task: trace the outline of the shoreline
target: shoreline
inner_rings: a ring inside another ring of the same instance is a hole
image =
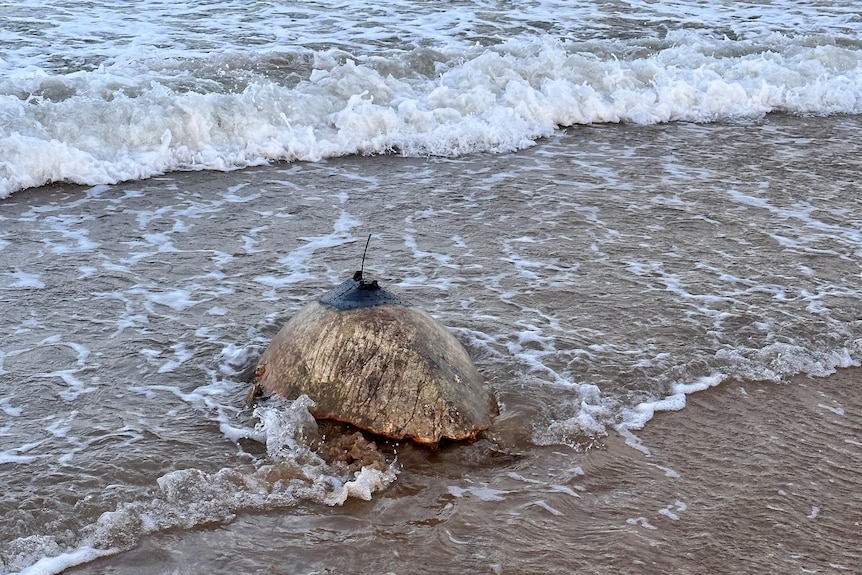
[[[494,463],[480,456],[478,445],[433,452],[406,450],[399,480],[368,502],[351,500],[343,507],[321,509],[303,505],[284,513],[243,513],[225,526],[147,535],[131,550],[73,568],[69,573],[137,573],[142,569],[202,573],[217,569],[240,570],[262,561],[276,568],[282,559],[303,573],[348,570],[358,573],[412,573],[421,564],[423,572],[444,574],[460,570],[479,573],[636,573],[640,575],[788,573],[856,573],[862,568],[862,556],[856,543],[862,520],[862,400],[856,392],[862,368],[845,368],[826,378],[795,377],[785,382],[732,382],[689,395],[686,409],[660,413],[636,434],[650,452],[649,456],[625,443],[625,438],[613,432],[603,446],[579,456],[580,464],[565,471],[547,466],[559,446],[536,447],[526,458]],[[308,550],[290,543],[296,538],[315,541]],[[352,553],[343,555],[343,546],[350,544]],[[524,490],[524,483],[545,488]]]
[[[631,541],[645,557],[643,571],[663,564],[665,556],[677,556],[672,572],[693,573],[813,572],[818,573],[858,572],[862,567],[862,555],[856,543],[862,522],[862,403],[862,368],[844,368],[823,379],[797,375],[782,383],[731,381],[687,396],[687,407],[677,412],[659,412],[636,435],[649,450],[648,456],[625,444],[622,437],[609,438],[607,458],[620,460],[609,463],[603,455],[592,472],[601,474],[601,467],[637,466],[633,476],[626,479],[639,494],[631,507],[652,511],[629,521],[638,535]],[[596,462],[584,464],[588,476]]]
[[[355,152],[338,155],[324,156],[318,159],[290,158],[269,159],[264,163],[254,163],[226,168],[208,167],[186,168],[182,167],[156,172],[144,177],[131,177],[111,182],[83,183],[62,179],[49,181],[39,185],[18,188],[0,196],[0,206],[5,203],[17,203],[16,200],[30,200],[26,196],[85,195],[92,189],[120,189],[154,186],[153,182],[165,181],[188,182],[192,187],[197,183],[225,179],[240,181],[265,179],[268,172],[279,173],[293,168],[349,165],[358,162],[381,160],[391,160],[413,164],[431,161],[471,160],[479,157],[502,158],[532,153],[560,139],[582,139],[582,132],[603,131],[611,129],[650,133],[685,128],[691,125],[705,129],[745,127],[757,128],[767,124],[781,127],[789,123],[802,122],[813,118],[831,130],[847,121],[854,124],[859,114],[851,112],[832,113],[821,116],[789,113],[781,109],[745,120],[742,124],[735,119],[694,122],[675,120],[644,124],[629,122],[591,123],[559,125],[550,133],[538,135],[531,139],[531,144],[512,150],[486,150],[470,151],[457,156],[445,154],[403,154],[393,151],[367,153]]]

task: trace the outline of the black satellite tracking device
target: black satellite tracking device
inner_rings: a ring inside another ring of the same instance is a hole
[[[399,305],[407,307],[412,305],[409,301],[381,288],[376,280],[364,279],[364,264],[371,238],[371,234],[369,234],[361,262],[360,270],[356,271],[353,276],[322,296],[318,301],[323,304],[332,306],[342,311],[354,309],[384,305]]]

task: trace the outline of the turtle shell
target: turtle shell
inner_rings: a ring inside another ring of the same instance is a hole
[[[435,444],[444,438],[459,440],[472,438],[489,427],[498,410],[497,402],[464,348],[450,332],[426,312],[394,296],[365,298],[366,304],[341,309],[337,302],[344,300],[346,287],[360,291],[358,287],[344,284],[362,281],[354,277],[322,297],[319,301],[307,305],[281,329],[262,356],[256,370],[257,385],[264,391],[292,399],[304,394],[316,402],[311,411],[316,418],[342,421],[376,434],[396,439],[409,438],[419,443]],[[377,287],[366,290],[371,292],[384,291]]]

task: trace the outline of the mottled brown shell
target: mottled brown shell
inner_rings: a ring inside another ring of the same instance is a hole
[[[306,306],[280,330],[261,358],[256,370],[256,382],[264,391],[292,399],[306,393],[316,404],[311,411],[316,418],[343,421],[370,432],[396,439],[409,438],[421,443],[436,444],[443,438],[459,440],[472,438],[489,427],[498,410],[497,402],[463,347],[449,331],[421,309],[399,305],[383,305],[343,311],[314,301]]]

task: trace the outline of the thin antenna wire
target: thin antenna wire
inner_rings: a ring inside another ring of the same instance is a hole
[[[367,240],[365,248],[363,253],[360,270],[360,278],[364,276],[362,276],[364,269],[364,264],[366,257],[367,252],[372,234],[369,234]]]

